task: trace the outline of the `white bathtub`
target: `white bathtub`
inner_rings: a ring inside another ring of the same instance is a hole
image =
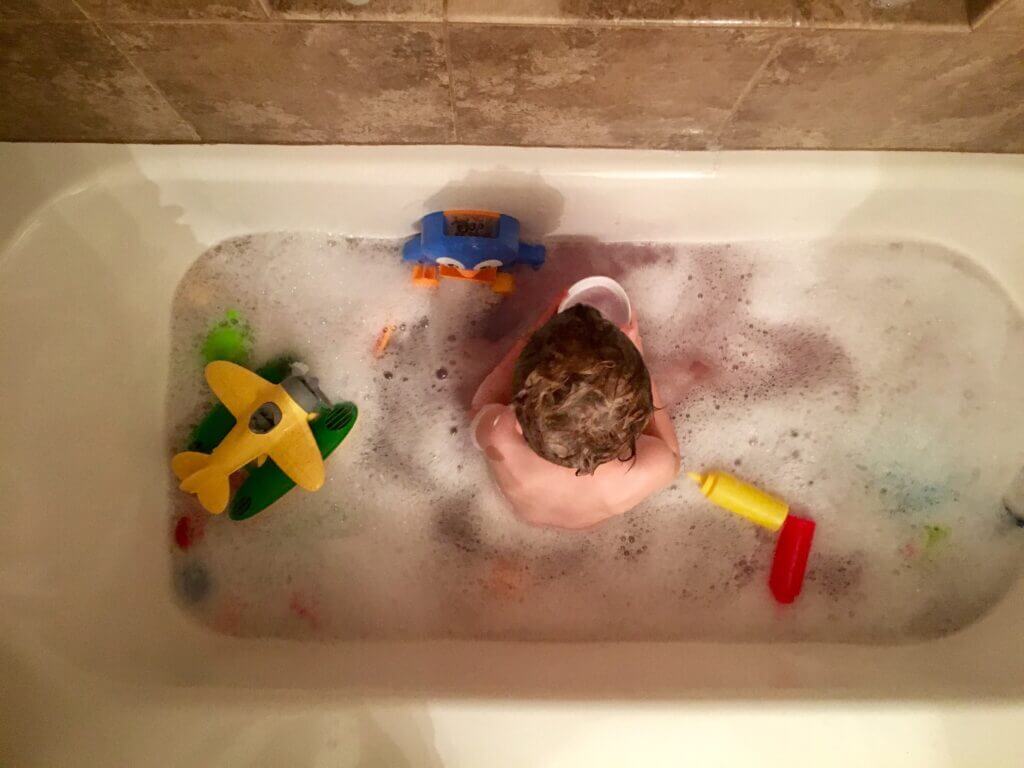
[[[1024,583],[1019,582],[985,618],[950,637],[914,645],[644,643],[552,644],[487,642],[325,643],[245,640],[214,634],[188,619],[171,599],[165,514],[168,475],[162,441],[171,295],[186,268],[208,247],[228,237],[268,230],[329,230],[364,236],[399,237],[426,211],[455,204],[491,207],[520,217],[535,234],[575,233],[611,240],[714,241],[872,237],[925,240],[969,255],[1024,306],[1024,157],[892,153],[676,153],[468,148],[128,147],[0,144],[0,395],[4,400],[0,452],[0,761],[5,765],[681,765],[778,765],[1021,766],[1024,759]]]

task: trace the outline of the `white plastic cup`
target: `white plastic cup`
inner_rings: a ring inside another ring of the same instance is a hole
[[[587,305],[597,310],[610,322],[621,328],[627,327],[632,319],[631,304],[627,294],[619,283],[607,276],[591,276],[578,281],[569,288],[566,297],[557,310],[561,312],[579,304]]]

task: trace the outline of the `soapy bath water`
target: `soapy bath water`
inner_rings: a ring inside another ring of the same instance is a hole
[[[1005,294],[965,259],[934,245],[883,242],[755,243],[707,246],[550,242],[548,263],[540,272],[519,272],[519,291],[505,300],[476,285],[446,280],[435,293],[413,287],[395,241],[355,240],[316,234],[266,234],[226,241],[204,254],[184,277],[173,305],[173,345],[168,401],[168,452],[178,451],[212,399],[202,378],[204,335],[228,310],[237,310],[251,331],[253,364],[290,352],[309,365],[330,398],[357,402],[360,421],[327,463],[327,485],[314,495],[298,489],[245,523],[210,516],[172,486],[168,538],[179,601],[218,631],[247,636],[412,638],[435,637],[554,639],[798,639],[887,642],[941,635],[968,624],[999,600],[1024,562],[1024,531],[1005,510],[1004,497],[1024,462],[1024,322]],[[519,334],[562,289],[587,274],[607,274],[625,285],[639,318],[648,362],[676,425],[686,470],[725,469],[781,497],[818,525],[803,593],[793,606],[776,606],[767,588],[774,536],[708,503],[685,477],[627,515],[587,532],[546,531],[521,524],[506,510],[469,438],[467,404],[477,384]],[[380,331],[391,322],[397,327],[382,357],[372,355]]]

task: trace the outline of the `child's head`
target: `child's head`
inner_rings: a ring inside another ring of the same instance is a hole
[[[598,466],[614,459],[629,460],[635,455],[635,443],[653,413],[653,400],[649,375],[640,352],[628,337],[592,307],[577,305],[554,316],[531,337],[516,363],[513,375],[514,406],[526,441],[535,452],[548,461],[577,470],[577,474],[592,474]]]

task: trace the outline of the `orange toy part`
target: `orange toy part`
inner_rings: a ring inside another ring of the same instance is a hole
[[[438,287],[441,277],[452,279],[462,280],[489,285],[492,291],[499,294],[508,294],[513,292],[515,288],[514,276],[506,272],[499,272],[494,266],[475,270],[464,270],[448,265],[424,265],[416,264],[413,269],[413,283],[418,286],[429,287]]]
[[[425,287],[436,288],[439,284],[439,280],[436,266],[429,266],[417,264],[413,269],[413,273],[412,277],[414,285]]]
[[[389,323],[383,327],[378,336],[373,349],[373,357],[377,359],[382,357],[397,327],[394,323]]]
[[[513,275],[505,272],[497,272],[495,279],[491,284],[491,289],[494,293],[503,294],[511,294],[515,288],[515,280]]]
[[[447,217],[463,216],[468,217],[481,218],[491,220],[495,220],[500,218],[500,214],[496,212],[483,210],[460,209],[444,210],[443,214]]]

